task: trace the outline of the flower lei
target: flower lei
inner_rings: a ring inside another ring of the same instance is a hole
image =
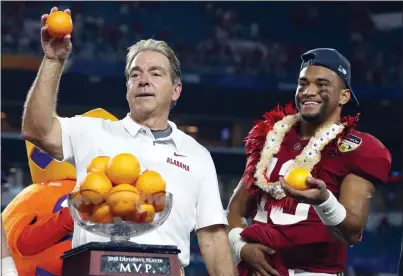
[[[286,197],[286,196],[279,182],[269,182],[266,177],[266,171],[270,161],[279,151],[285,136],[292,127],[298,122],[300,118],[299,114],[285,116],[282,120],[275,123],[272,130],[268,132],[263,150],[262,150],[260,159],[256,166],[256,170],[254,175],[256,180],[254,184],[264,191],[270,194],[273,199],[280,200]],[[295,168],[303,168],[311,172],[314,167],[321,159],[321,151],[344,130],[345,126],[342,124],[330,124],[317,130],[314,136],[310,139],[308,144],[286,169],[285,174]]]

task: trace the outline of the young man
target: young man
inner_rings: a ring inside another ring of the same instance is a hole
[[[86,176],[86,168],[94,157],[101,155],[112,156],[124,152],[133,153],[139,160],[143,168],[155,170],[162,174],[167,183],[167,191],[172,193],[174,203],[170,216],[161,227],[149,233],[133,239],[136,243],[148,244],[177,245],[181,251],[179,258],[183,267],[189,265],[190,251],[190,234],[193,229],[197,230],[200,248],[210,275],[235,275],[235,269],[225,226],[227,221],[220,197],[216,172],[212,158],[208,151],[191,137],[177,129],[176,125],[168,120],[169,111],[180,96],[182,88],[180,64],[172,49],[164,42],[150,39],[140,41],[129,49],[126,66],[127,88],[126,96],[130,110],[126,118],[117,122],[113,122],[95,118],[78,117],[70,118],[53,118],[58,87],[63,67],[72,48],[69,34],[60,40],[49,37],[45,23],[48,16],[46,13],[42,18],[43,27],[41,31],[43,51],[45,55],[37,77],[27,97],[22,128],[23,136],[56,159],[68,161],[75,165],[77,173],[77,184]],[[92,241],[105,241],[108,240],[85,231],[76,225],[73,237],[73,248]],[[116,96],[115,91],[111,91],[111,96]],[[53,8],[50,12],[55,12],[58,8]]]
[[[289,275],[340,274],[345,270],[347,247],[360,241],[369,212],[369,200],[374,192],[375,184],[386,182],[391,165],[391,155],[381,142],[369,134],[355,130],[357,117],[341,117],[342,109],[352,98],[359,104],[350,87],[351,73],[350,64],[347,59],[334,49],[321,48],[309,51],[302,55],[302,62],[295,99],[298,114],[290,105],[284,109],[278,108],[264,115],[265,120],[257,123],[247,137],[246,150],[248,157],[247,164],[243,177],[228,206],[228,218],[231,231],[229,235],[234,254],[241,262],[238,269],[241,275]],[[309,189],[302,191],[296,190],[285,183],[283,178],[292,168],[303,168],[311,172],[313,177],[307,179]],[[249,217],[253,218],[253,225],[247,226],[244,220]]]

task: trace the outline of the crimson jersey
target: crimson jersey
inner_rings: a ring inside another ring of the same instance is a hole
[[[270,224],[272,232],[268,233],[277,252],[288,269],[300,269],[313,272],[333,273],[344,272],[347,254],[347,247],[333,236],[319,218],[312,206],[294,201],[291,205],[283,208],[267,206],[263,209],[256,211],[253,222],[255,224]],[[386,183],[391,165],[391,155],[381,142],[369,134],[356,131],[352,131],[345,139],[339,142],[337,154],[324,155],[317,165],[319,169],[313,177],[323,180],[326,184],[328,189],[338,198],[342,181],[348,174],[352,173],[362,177],[374,183]],[[279,151],[268,167],[267,175],[271,182],[277,181],[288,161],[292,160],[301,153],[302,149],[308,144],[309,140],[302,140],[298,135],[296,129],[292,128],[287,134]]]

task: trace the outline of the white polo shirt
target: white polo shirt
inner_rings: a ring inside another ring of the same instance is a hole
[[[143,171],[147,169],[158,171],[166,181],[167,185],[166,190],[173,194],[173,207],[170,215],[164,224],[157,229],[147,234],[132,239],[133,242],[142,244],[175,245],[181,250],[179,256],[182,266],[188,266],[190,255],[190,234],[193,230],[217,224],[227,224],[227,218],[221,202],[216,171],[212,158],[209,152],[193,138],[179,130],[173,122],[168,122],[173,131],[169,137],[159,139],[155,139],[150,129],[135,123],[128,114],[123,120],[114,122],[107,120],[96,118],[78,116],[70,118],[58,118],[62,128],[62,142],[64,161],[68,161],[76,167],[77,175],[77,187],[86,175],[86,170],[92,159],[98,155],[111,156],[125,152],[134,154],[139,160]],[[86,231],[76,224],[74,228],[73,243],[73,248],[93,241],[109,241],[109,240]]]

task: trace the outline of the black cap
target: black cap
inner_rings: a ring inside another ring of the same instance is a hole
[[[358,100],[353,91],[351,85],[351,69],[350,62],[341,54],[337,50],[330,48],[319,48],[310,50],[305,53],[301,56],[302,62],[300,70],[301,70],[311,65],[323,66],[335,72],[345,81],[346,85],[350,90],[353,98],[358,106],[359,104]]]

